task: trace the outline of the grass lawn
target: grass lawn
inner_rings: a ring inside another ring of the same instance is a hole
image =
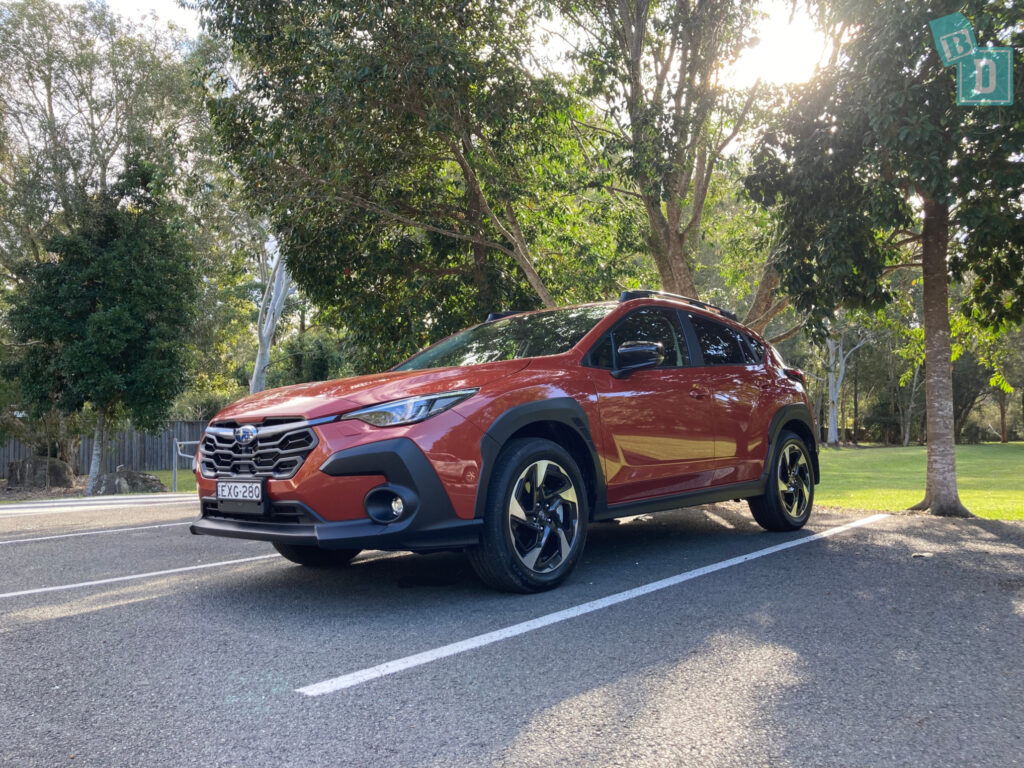
[[[926,467],[926,448],[922,446],[905,447],[845,448],[838,450],[822,447],[820,454],[822,480],[815,490],[815,504],[878,511],[899,511],[919,502],[924,494]],[[980,517],[999,519],[1024,519],[1024,442],[1003,444],[997,443],[956,447],[958,486],[961,500],[970,511]]]
[[[178,492],[195,492],[197,488],[195,478],[190,469],[178,469]],[[150,471],[147,473],[157,476],[170,491],[172,488],[172,470],[162,470],[160,471]]]

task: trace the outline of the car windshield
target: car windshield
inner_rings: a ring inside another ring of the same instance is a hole
[[[589,305],[523,315],[515,315],[475,326],[460,332],[426,349],[397,366],[394,370],[400,371],[472,365],[497,361],[559,354],[567,351],[580,341],[587,332],[613,309],[613,305]]]

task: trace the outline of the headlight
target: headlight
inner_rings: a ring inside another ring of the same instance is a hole
[[[478,392],[478,388],[406,398],[368,407],[342,415],[339,420],[357,419],[377,427],[385,427],[417,423],[448,409]]]

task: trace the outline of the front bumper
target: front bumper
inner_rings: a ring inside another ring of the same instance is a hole
[[[238,515],[220,512],[215,498],[201,498],[202,516],[190,526],[192,534],[242,538],[334,549],[366,549],[431,551],[458,549],[478,543],[482,519],[461,519],[456,516],[448,495],[430,462],[412,440],[403,437],[366,444],[339,451],[329,456],[318,469],[326,475],[337,477],[383,475],[386,481],[385,488],[398,493],[406,500],[406,509],[396,522],[384,524],[365,518],[328,522],[315,510],[298,501],[272,500],[263,516]],[[363,504],[363,500],[348,499],[346,502]]]

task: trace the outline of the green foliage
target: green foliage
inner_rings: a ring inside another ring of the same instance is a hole
[[[267,377],[267,387],[271,388],[297,383],[329,380],[354,375],[348,360],[344,336],[330,329],[315,327],[289,337],[273,349]]]
[[[755,4],[733,0],[698,2],[684,0],[619,3],[596,0],[554,0],[551,4],[566,19],[577,42],[568,57],[578,66],[583,93],[603,111],[604,122],[595,127],[602,161],[594,171],[597,184],[627,188],[626,193],[639,202],[647,220],[645,236],[665,289],[695,295],[694,258],[709,188],[716,166],[749,112],[755,94],[730,91],[719,82],[719,75],[749,43],[749,30],[758,13]],[[595,128],[583,121],[581,129]]]
[[[131,165],[111,196],[97,198],[83,224],[53,238],[46,247],[56,258],[33,267],[14,295],[8,320],[16,340],[25,346],[18,367],[23,395],[38,414],[54,406],[67,413],[79,411],[89,402],[102,413],[121,405],[138,428],[153,429],[160,425],[186,381],[187,344],[194,317],[197,280],[194,257],[178,227],[176,207],[159,199],[161,190],[152,166]]]
[[[970,280],[972,299],[980,319],[992,326],[1024,315],[1024,165],[1019,150],[1024,144],[1024,91],[1019,77],[1014,107],[960,107],[955,102],[954,70],[943,68],[933,47],[928,21],[961,8],[959,2],[879,4],[870,0],[820,3],[830,24],[857,30],[835,63],[808,85],[795,90],[793,107],[780,117],[778,130],[767,130],[755,154],[756,171],[747,181],[752,194],[765,204],[781,204],[786,224],[782,282],[801,310],[821,317],[840,304],[877,308],[888,298],[881,277],[886,266],[908,260],[909,252],[900,244],[916,239],[921,199],[951,206],[951,269],[954,276]],[[1010,43],[1023,33],[1024,9],[975,0],[964,9],[982,41]],[[1024,69],[1024,48],[1016,45],[1015,68]]]
[[[177,53],[184,40],[170,31],[146,33],[124,22],[102,4],[63,5],[43,0],[27,0],[0,5],[0,69],[5,75],[0,101],[0,265],[16,278],[19,265],[45,259],[43,244],[55,234],[66,232],[91,211],[93,194],[107,195],[118,173],[132,154],[165,158],[172,165],[186,153],[183,136],[189,132],[196,102],[185,58]]]
[[[617,279],[637,264],[634,226],[601,190],[585,190],[584,159],[569,116],[578,109],[560,78],[533,74],[528,65],[534,2],[385,2],[381,0],[338,0],[315,5],[266,4],[205,0],[198,4],[209,29],[231,46],[232,63],[210,74],[212,116],[221,140],[258,210],[266,214],[287,256],[290,274],[327,321],[346,328],[356,371],[384,368],[428,343],[499,309],[537,307],[541,303],[521,271],[521,258],[528,258],[560,301],[590,300],[615,290]]]

